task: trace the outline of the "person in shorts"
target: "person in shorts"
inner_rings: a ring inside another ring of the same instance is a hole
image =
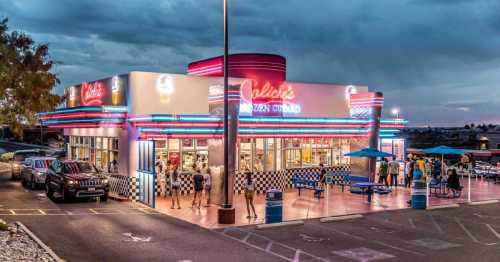
[[[196,164],[193,164],[193,179],[194,191],[195,191],[193,200],[192,205],[193,208],[197,202],[198,210],[201,206],[203,188],[203,177],[200,172],[201,171],[197,168]]]
[[[211,171],[204,162],[202,169],[203,180],[204,184],[204,188],[206,200],[206,206],[207,208],[210,204],[211,188],[211,182],[212,178],[211,175]]]
[[[175,209],[175,200],[176,200],[178,208],[179,209],[181,209],[179,197],[179,193],[180,183],[179,176],[177,168],[178,168],[177,165],[171,165],[170,180],[170,194],[172,198],[172,202],[171,209]]]
[[[245,181],[244,188],[247,211],[247,218],[251,218],[250,208],[250,206],[252,210],[254,215],[254,218],[257,218],[254,205],[253,202],[255,191],[255,186],[254,182],[252,178],[252,174],[250,170],[246,168],[245,175]]]

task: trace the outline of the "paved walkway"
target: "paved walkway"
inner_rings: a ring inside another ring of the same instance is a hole
[[[381,195],[375,194],[371,203],[368,203],[366,196],[349,193],[347,187],[344,193],[339,186],[334,186],[325,191],[325,197],[319,200],[313,197],[313,192],[305,189],[299,197],[296,189],[290,189],[285,192],[283,204],[284,208],[284,215],[283,219],[287,221],[292,220],[316,218],[341,215],[363,213],[367,213],[408,208],[407,202],[410,198],[411,193],[409,189],[399,187],[394,189],[393,192],[387,195]],[[182,209],[170,209],[171,202],[170,197],[163,198],[161,197],[157,198],[157,210],[164,213],[200,226],[213,229],[223,227],[217,223],[217,212],[218,206],[212,205],[208,207],[194,208],[191,207],[192,196],[183,196],[181,199],[181,205]],[[247,225],[264,223],[265,209],[265,200],[263,195],[257,195],[255,199],[255,206],[258,217],[256,218],[247,219],[246,206],[243,195],[235,195],[234,200],[234,204],[236,208],[236,225]],[[500,198],[500,185],[474,178],[471,181],[472,192],[471,197],[472,201],[486,200]],[[460,198],[438,198],[434,196],[430,198],[430,205],[438,205],[467,202],[467,179],[461,181],[464,189]]]

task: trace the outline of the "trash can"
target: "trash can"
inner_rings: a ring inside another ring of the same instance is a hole
[[[277,189],[271,189],[266,192],[266,196],[265,217],[265,222],[266,224],[283,222],[282,221],[283,208],[282,197],[282,191]]]
[[[426,201],[426,196],[427,186],[426,181],[422,179],[422,175],[419,171],[414,173],[414,179],[412,187],[411,196],[411,204],[412,208],[417,209],[426,209],[427,204]]]

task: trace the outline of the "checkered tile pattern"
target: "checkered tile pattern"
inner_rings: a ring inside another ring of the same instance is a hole
[[[309,168],[291,169],[278,171],[266,172],[257,172],[252,174],[252,177],[255,182],[256,192],[257,194],[264,193],[270,189],[279,189],[284,190],[292,187],[292,177],[295,175],[310,180],[319,180],[320,167]],[[350,166],[343,166],[325,167],[327,173],[333,173],[333,184],[340,185],[344,183],[343,176],[341,175],[350,174]],[[194,193],[194,187],[191,173],[180,173],[179,177],[181,182],[180,193],[183,195]],[[157,176],[156,187],[156,196],[170,195],[170,181],[169,176]],[[239,194],[244,193],[245,174],[242,172],[237,172],[234,181],[234,192]],[[130,197],[133,201],[137,201],[139,198],[139,183],[135,177],[131,177],[130,188],[131,192]],[[166,186],[161,186],[163,182]]]
[[[187,173],[181,173],[179,174],[180,184],[180,189],[179,194],[184,195],[194,193],[194,187],[193,182],[192,175],[193,174],[185,172]],[[157,175],[156,192],[156,196],[165,196],[170,194],[170,177],[171,176],[167,175],[166,176],[162,174],[163,175]]]
[[[129,197],[132,202],[135,202],[139,200],[139,182],[137,178],[135,177],[130,177],[130,193]]]
[[[310,180],[319,180],[320,167],[314,167],[312,168],[308,168],[292,169],[269,172],[261,172],[253,173],[252,177],[255,183],[256,191],[258,193],[263,193],[272,188],[284,190],[292,187],[292,177],[297,174],[300,178],[304,178]],[[342,175],[350,174],[350,166],[335,166],[333,167],[325,167],[327,173],[333,173],[333,183],[339,185],[344,183]],[[244,173],[238,172],[236,174],[234,189],[237,194],[244,193],[244,189],[245,177]]]

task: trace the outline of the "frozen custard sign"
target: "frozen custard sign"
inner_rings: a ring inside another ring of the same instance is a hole
[[[259,88],[257,80],[245,80],[242,84],[242,102],[240,106],[240,112],[246,113],[250,113],[254,115],[282,115],[283,113],[288,114],[297,114],[301,112],[301,106],[295,102],[296,96],[293,87],[287,83],[283,83],[278,86],[274,86],[270,83],[266,82]],[[250,92],[251,97],[247,97]]]

